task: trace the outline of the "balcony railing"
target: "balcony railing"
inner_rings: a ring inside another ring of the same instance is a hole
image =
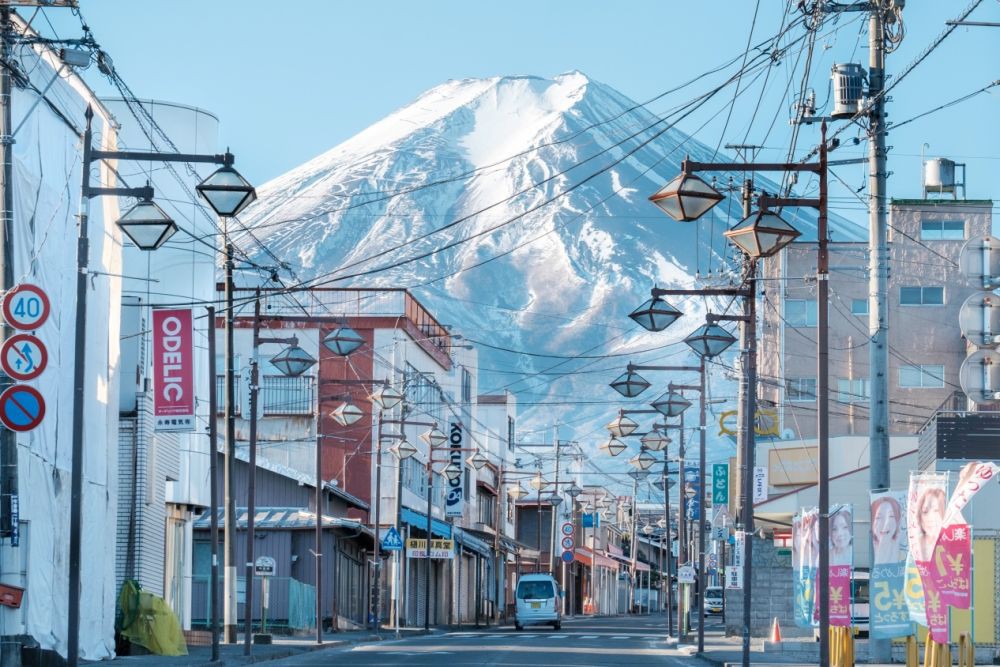
[[[315,376],[288,377],[279,375],[266,375],[261,378],[259,398],[262,404],[264,416],[308,416],[314,414],[315,406]],[[218,375],[216,382],[216,394],[219,415],[224,413],[225,384],[223,375]],[[241,415],[241,404],[247,401],[241,399],[241,392],[247,391],[242,377],[235,377],[237,399],[235,409],[237,415]]]

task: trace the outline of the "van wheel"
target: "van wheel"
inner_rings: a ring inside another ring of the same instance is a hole
[[[561,621],[558,621],[554,623],[554,630],[556,631],[560,631],[562,626]]]
[[[518,631],[522,631],[524,627],[522,624],[515,622],[515,630]]]

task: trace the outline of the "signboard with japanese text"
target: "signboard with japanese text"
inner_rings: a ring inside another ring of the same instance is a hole
[[[454,541],[450,539],[431,539],[430,558],[435,559],[454,559]],[[427,558],[427,540],[423,539],[409,538],[406,543],[406,554],[408,558]]]
[[[742,590],[743,586],[743,571],[742,567],[732,566],[727,566],[724,568],[725,572],[725,588],[728,590]]]
[[[758,503],[768,500],[768,468],[761,466],[755,466],[753,470],[753,502]]]
[[[713,464],[712,473],[712,504],[716,507],[729,504],[729,466],[725,463]]]
[[[152,312],[154,400],[154,429],[158,431],[189,431],[195,428],[194,365],[192,330],[192,314],[190,309],[156,309]]]
[[[451,462],[463,468],[463,474],[453,479],[447,480],[445,515],[449,517],[462,517],[464,513],[464,496],[465,464],[463,454],[464,430],[463,424],[459,421],[452,421],[449,426],[448,439],[448,446]]]
[[[684,485],[683,489],[687,498],[686,505],[686,515],[688,519],[698,521],[701,517],[701,494],[699,468],[697,465],[687,464],[684,469]]]

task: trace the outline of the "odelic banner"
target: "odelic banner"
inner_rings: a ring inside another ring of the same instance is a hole
[[[160,431],[189,431],[195,428],[194,365],[193,351],[192,314],[190,309],[154,309],[152,315],[154,402],[154,429]]]
[[[871,493],[871,536],[874,556],[870,576],[870,638],[887,639],[913,634],[914,628],[906,602],[904,587],[907,549],[906,512],[906,491],[880,491]]]

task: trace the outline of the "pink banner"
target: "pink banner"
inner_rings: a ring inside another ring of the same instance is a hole
[[[916,560],[915,564],[922,583],[927,626],[931,637],[935,642],[944,643],[949,642],[948,629],[948,607],[942,600],[939,592],[934,585],[935,579],[932,573],[933,561],[926,561]]]
[[[971,527],[966,524],[952,524],[943,528],[938,539],[933,560],[930,564],[929,571],[932,586],[937,592],[942,603],[960,609],[970,609],[971,573]]]
[[[830,610],[829,617],[830,625],[846,627],[851,625],[851,566],[831,566],[829,570],[829,592]]]
[[[162,431],[186,431],[194,429],[195,422],[194,369],[191,309],[157,309],[152,312],[154,399],[154,429]]]
[[[972,462],[963,467],[960,473],[958,482],[948,505],[944,520],[946,524],[953,524],[966,523],[961,517],[961,511],[981,488],[996,478],[996,474],[1000,470],[1000,466],[990,462]]]

